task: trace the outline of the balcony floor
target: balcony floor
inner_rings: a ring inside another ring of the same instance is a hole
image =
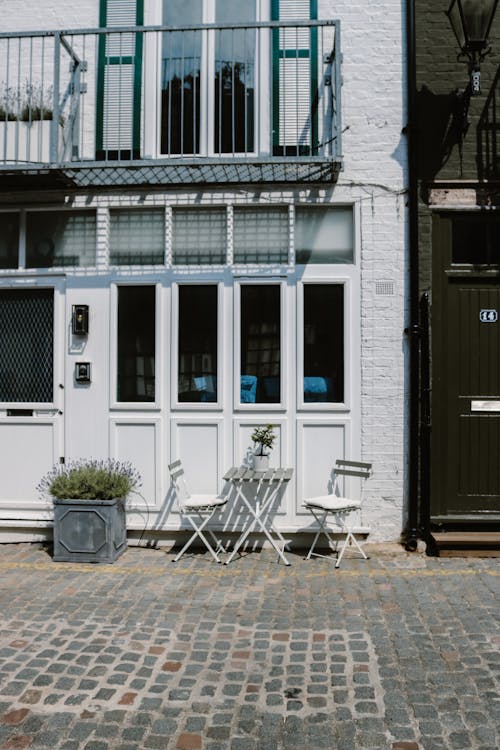
[[[316,157],[269,157],[268,161],[261,158],[245,158],[201,159],[197,162],[185,159],[91,162],[74,162],[57,166],[17,164],[0,164],[0,191],[23,189],[76,189],[154,187],[186,185],[215,184],[332,183],[336,181],[341,165],[339,159]]]

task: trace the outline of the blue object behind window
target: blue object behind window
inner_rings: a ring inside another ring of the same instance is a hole
[[[202,376],[193,378],[196,390],[201,392],[200,399],[201,402],[216,402],[217,398],[216,384],[216,380],[214,376]]]
[[[240,381],[240,397],[241,403],[256,403],[257,383],[257,377],[250,375],[242,375]]]
[[[329,377],[315,377],[309,376],[304,378],[304,402],[327,402],[333,400],[333,379]]]

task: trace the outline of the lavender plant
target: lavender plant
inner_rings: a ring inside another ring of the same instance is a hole
[[[128,462],[124,462],[114,459],[101,460],[95,459],[82,459],[71,461],[66,464],[55,465],[41,480],[37,487],[41,495],[45,496],[49,495],[58,499],[101,500],[108,500],[116,498],[125,498],[133,491],[139,488],[142,483],[140,473]]]
[[[8,86],[4,83],[0,84],[0,121],[13,121],[32,122],[42,120],[52,120],[53,110],[53,86],[44,87],[40,84],[27,82],[17,86]],[[63,118],[59,117],[62,125]]]

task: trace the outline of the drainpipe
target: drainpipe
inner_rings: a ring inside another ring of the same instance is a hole
[[[409,422],[408,435],[408,519],[405,531],[405,550],[412,551],[417,550],[418,530],[419,470],[419,342],[420,337],[419,314],[419,267],[418,244],[418,184],[417,161],[416,116],[416,55],[415,22],[415,0],[407,0],[406,7],[407,80],[407,103],[408,121],[406,126],[408,154],[408,198],[409,220],[408,232],[409,252],[409,308],[410,320],[405,332],[408,338],[409,348],[410,387],[408,417]]]

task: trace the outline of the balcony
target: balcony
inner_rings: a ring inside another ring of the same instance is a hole
[[[0,34],[0,171],[3,189],[55,187],[77,188],[162,186],[191,184],[292,183],[330,183],[335,180],[341,165],[341,80],[340,25],[338,21],[275,22],[249,24],[136,27]]]

